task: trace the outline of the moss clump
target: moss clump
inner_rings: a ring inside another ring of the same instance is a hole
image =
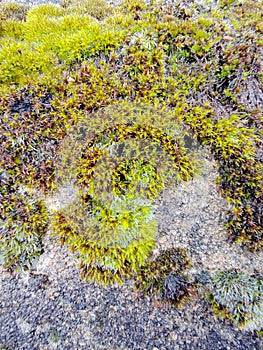
[[[11,2],[9,3],[1,3],[0,6],[0,20],[3,21],[15,20],[16,21],[25,21],[26,19],[27,13],[30,7]]]
[[[154,247],[154,241],[157,227],[153,218],[151,202],[139,198],[135,198],[131,196],[114,197],[111,203],[106,205],[102,202],[97,202],[88,198],[88,202],[83,198],[75,203],[72,203],[66,208],[56,214],[54,222],[54,230],[63,243],[67,244],[76,254],[82,271],[82,277],[88,280],[106,284],[110,283],[123,282],[124,278],[132,275],[140,266],[144,264],[146,258]]]
[[[36,199],[26,191],[8,181],[3,173],[1,173],[1,197],[0,235],[0,253],[5,267],[12,270],[15,269],[29,269],[36,258],[37,259],[43,250],[42,237],[47,227],[48,219],[48,214],[43,201]]]
[[[79,125],[75,124],[70,136],[64,140],[60,155],[60,166],[57,170],[58,179],[61,184],[72,183],[79,187],[79,198],[58,213],[55,220],[54,231],[77,255],[81,263],[83,274],[87,279],[94,280],[105,283],[120,281],[126,276],[131,276],[142,266],[153,248],[158,226],[153,219],[153,201],[165,186],[178,180],[187,180],[193,176],[195,172],[194,162],[190,161],[190,157],[183,146],[183,134],[178,124],[176,140],[173,136],[175,125],[172,119],[163,126],[163,116],[165,112],[167,117],[169,112],[161,106],[153,106],[146,104],[121,103],[109,108],[105,108],[102,112],[91,115],[88,121],[82,120]]]
[[[20,18],[20,21],[12,21],[3,14],[1,21],[1,31],[3,38],[0,37],[0,56],[1,60],[0,69],[0,89],[3,91],[9,91],[16,86],[22,86],[28,82],[39,82],[48,84],[54,80],[58,80],[62,72],[75,63],[104,52],[107,56],[114,48],[118,47],[124,38],[125,32],[119,26],[112,23],[109,25],[106,21],[102,22],[98,22],[92,15],[93,11],[85,11],[85,7],[79,6],[76,1],[68,10],[56,5],[43,5],[32,8],[25,14],[26,18]],[[103,7],[101,2],[99,8]],[[95,8],[96,4],[90,6]]]
[[[43,191],[44,193],[53,188],[54,163],[59,142],[66,133],[66,121],[58,115],[52,106],[52,101],[55,95],[47,88],[42,89],[26,88],[13,95],[0,100],[0,104],[1,116],[0,121],[1,141],[0,150],[1,158],[0,163],[3,168],[13,179],[14,183],[34,186]]]
[[[190,297],[191,291],[190,284],[184,274],[190,264],[187,253],[185,250],[178,248],[173,248],[160,252],[160,255],[155,259],[149,259],[146,265],[141,268],[137,274],[136,287],[142,293],[151,297],[154,297],[163,302],[179,307]]]
[[[112,5],[108,2],[104,0],[95,0],[97,1],[91,0],[65,0],[61,2],[61,6],[64,8],[69,9],[70,12],[75,11],[73,12],[89,15],[99,20],[102,20],[109,16],[113,14],[114,9]]]
[[[6,39],[5,41],[6,47],[2,47],[0,54],[1,65],[0,76],[0,83],[5,84],[12,84],[17,83],[21,85],[27,82],[29,76],[37,73],[41,74],[45,73],[49,71],[53,62],[44,51],[45,50],[40,49],[35,46],[30,46],[22,42],[18,44],[17,40],[9,38],[8,43]]]
[[[251,250],[260,249],[262,248],[263,229],[261,219],[262,212],[263,164],[258,155],[262,143],[261,132],[241,121],[239,115],[234,114],[226,118],[217,119],[208,108],[205,113],[198,109],[184,119],[191,124],[195,134],[202,143],[210,146],[219,164],[219,168],[220,176],[218,180],[219,187],[223,195],[233,206],[233,210],[229,215],[226,226],[231,238],[245,245]]]
[[[254,332],[252,331],[262,332],[263,328],[263,279],[262,275],[250,275],[234,270],[218,272],[212,281],[212,283],[210,299],[212,303],[212,306],[215,312],[219,317],[229,319],[242,328]]]

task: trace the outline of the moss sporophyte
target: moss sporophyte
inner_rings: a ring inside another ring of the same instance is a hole
[[[102,0],[69,0],[56,5],[25,6],[0,2],[0,101],[1,223],[1,252],[8,267],[30,266],[30,261],[42,252],[41,239],[50,221],[55,235],[71,248],[79,259],[84,277],[105,283],[123,281],[124,277],[138,273],[145,266],[155,243],[157,225],[154,219],[154,201],[166,186],[191,179],[199,170],[194,153],[186,141],[188,136],[199,145],[208,147],[218,163],[220,175],[218,182],[218,190],[232,205],[225,223],[230,239],[253,251],[262,249],[263,241],[263,194],[262,39],[262,0],[182,2],[124,0],[116,5]],[[76,197],[51,215],[36,194],[40,191],[43,197],[58,193],[59,187],[67,184],[75,189]],[[175,272],[162,282],[168,288],[167,299],[177,290],[186,291],[184,276]]]

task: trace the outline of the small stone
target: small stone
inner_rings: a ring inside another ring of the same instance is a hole
[[[188,204],[189,202],[189,196],[186,194],[185,193],[181,201],[182,204]]]
[[[178,337],[178,336],[175,332],[171,332],[169,336],[170,339],[174,341],[176,341]]]
[[[17,324],[17,325],[23,333],[27,333],[31,331],[32,327],[33,326],[21,318],[18,318],[16,322]]]
[[[227,35],[222,38],[226,41],[232,41],[233,39],[233,37]]]
[[[167,241],[167,237],[165,236],[163,236],[159,238],[158,241],[159,244],[165,244]]]

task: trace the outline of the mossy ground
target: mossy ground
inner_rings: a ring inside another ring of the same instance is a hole
[[[221,193],[232,205],[226,225],[230,238],[252,250],[263,249],[263,131],[262,18],[263,0],[251,1],[204,1],[200,3],[180,1],[152,1],[148,4],[138,0],[126,1],[114,5],[103,1],[83,1],[69,0],[57,5],[43,5],[31,8],[13,4],[0,4],[0,74],[1,188],[2,232],[10,205],[19,200],[15,194],[11,200],[7,191],[14,186],[40,189],[45,196],[56,190],[55,179],[59,150],[73,128],[82,123],[98,123],[99,112],[124,103],[154,106],[156,110],[169,111],[158,125],[160,130],[166,130],[166,125],[183,125],[184,132],[191,130],[195,138],[203,145],[207,145],[218,162],[220,174],[217,187]],[[100,255],[111,249],[111,254],[118,255],[121,248],[122,266],[117,267],[121,278],[143,265],[152,245],[154,234],[144,236],[143,240],[148,248],[137,254],[140,245],[133,245],[132,253],[127,259],[127,251],[117,244],[114,248],[93,243],[60,220],[56,224],[60,237],[82,256],[90,253],[94,254],[95,267],[101,270]],[[155,141],[152,129],[137,128],[126,123],[112,126],[110,138],[116,142],[116,133],[120,132],[121,141],[127,137],[151,140],[181,160],[178,165],[181,180],[186,180],[193,176],[191,161],[182,144],[177,147],[170,139],[175,137],[170,128],[167,133],[158,135]],[[142,172],[136,172],[131,162],[116,169],[113,181],[118,191],[129,188],[129,180],[137,183],[142,174],[149,176],[148,192],[156,196],[162,187],[152,164],[144,167]],[[79,178],[79,182],[89,187],[94,163],[99,157],[102,142],[96,134],[95,141],[88,144],[86,157],[87,179]],[[127,228],[132,230],[142,223],[151,222],[144,219],[137,221],[131,220]],[[96,280],[105,275],[107,262]],[[85,259],[81,261],[86,272],[88,264]],[[98,219],[109,224],[108,216]],[[6,234],[1,234],[1,239],[6,245]],[[132,255],[140,256],[139,260],[133,262]],[[37,222],[42,231],[43,225],[42,219]],[[102,118],[101,122],[109,126],[108,120]],[[123,218],[119,211],[115,216]],[[112,268],[109,274],[116,270]]]

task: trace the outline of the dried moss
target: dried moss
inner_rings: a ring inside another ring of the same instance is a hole
[[[188,281],[187,277],[185,277],[185,273],[190,264],[187,252],[180,248],[173,248],[160,252],[156,259],[150,258],[146,264],[137,272],[136,289],[143,294],[148,295],[152,298],[156,298],[161,302],[180,307],[191,296],[191,285]]]

